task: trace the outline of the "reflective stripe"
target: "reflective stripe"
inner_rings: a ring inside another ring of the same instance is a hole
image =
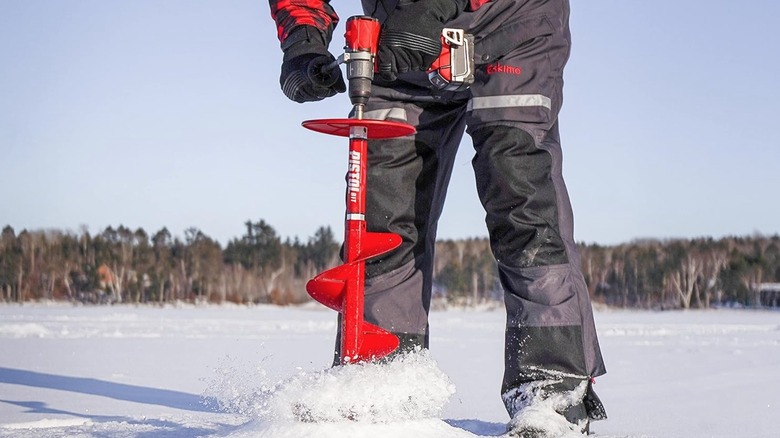
[[[406,110],[403,108],[390,108],[386,109],[380,109],[364,112],[364,118],[368,119],[379,120],[385,120],[392,119],[404,121],[407,121]]]
[[[352,213],[346,215],[346,220],[352,220],[361,221],[365,221],[365,215],[363,214]]]
[[[468,101],[467,111],[471,111],[477,109],[502,108],[513,107],[527,107],[540,106],[551,110],[551,99],[541,94],[529,94],[527,95],[506,95],[494,96],[474,97]]]

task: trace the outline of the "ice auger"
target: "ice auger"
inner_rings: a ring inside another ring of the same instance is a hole
[[[337,68],[340,63],[346,64],[349,93],[353,108],[348,119],[322,119],[306,121],[301,125],[317,132],[349,138],[348,170],[347,174],[345,230],[343,256],[344,264],[321,273],[307,283],[306,290],[314,299],[341,314],[340,323],[341,338],[340,351],[341,364],[375,360],[384,357],[398,348],[399,339],[389,331],[364,321],[364,293],[366,260],[386,253],[398,247],[402,240],[398,234],[371,232],[367,231],[365,216],[366,206],[366,180],[368,140],[394,138],[412,134],[416,131],[413,126],[397,122],[363,119],[363,109],[370,95],[371,83],[375,70],[379,33],[379,22],[371,17],[357,16],[347,20],[345,53],[331,66],[310,66],[310,75],[315,75],[326,81],[328,77],[327,69]]]

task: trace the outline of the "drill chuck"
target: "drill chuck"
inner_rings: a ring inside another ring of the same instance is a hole
[[[371,84],[374,74],[374,55],[369,52],[361,51],[356,52],[346,52],[344,55],[344,60],[346,67],[346,73],[348,81],[348,95],[353,105],[365,105],[370,97],[371,89]]]

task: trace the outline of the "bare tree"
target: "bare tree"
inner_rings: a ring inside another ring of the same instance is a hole
[[[703,296],[703,307],[707,308],[711,307],[713,301],[720,301],[722,292],[719,280],[722,269],[728,264],[728,250],[724,247],[719,245],[712,248],[700,255],[701,265],[701,284],[699,288]]]
[[[684,257],[677,269],[669,273],[672,287],[673,286],[683,308],[687,309],[690,308],[692,298],[697,289],[697,278],[701,270],[701,263],[693,254],[689,254]]]

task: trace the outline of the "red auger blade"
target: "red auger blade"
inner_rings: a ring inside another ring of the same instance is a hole
[[[361,261],[337,266],[321,273],[306,283],[306,289],[310,296],[322,304],[334,310],[342,312],[344,298],[348,282],[358,274],[356,263],[365,263],[365,260],[388,252],[398,247],[402,242],[401,237],[394,233],[381,233],[365,232],[362,238],[362,248],[359,249]]]
[[[341,351],[343,363],[351,363],[363,361],[369,361],[384,357],[398,348],[399,344],[398,338],[388,331],[362,320],[362,313],[353,308],[351,312],[345,306],[346,299],[348,294],[363,294],[362,284],[357,285],[352,281],[359,269],[359,264],[365,264],[364,260],[359,262],[341,265],[320,274],[308,282],[306,288],[308,292],[314,299],[328,307],[343,314],[342,323],[342,334],[360,327],[353,345]]]
[[[354,278],[357,273],[357,267],[353,264],[344,264],[325,271],[316,276],[307,283],[306,289],[310,296],[322,304],[338,312],[342,312],[347,285],[349,279]]]
[[[362,244],[359,250],[359,259],[368,259],[391,251],[401,245],[403,239],[396,233],[389,233],[365,232],[362,237]]]
[[[352,362],[359,361],[369,361],[381,358],[391,353],[397,349],[399,345],[399,339],[391,333],[377,326],[364,321],[362,327],[363,337],[357,354],[355,358],[351,360]]]

